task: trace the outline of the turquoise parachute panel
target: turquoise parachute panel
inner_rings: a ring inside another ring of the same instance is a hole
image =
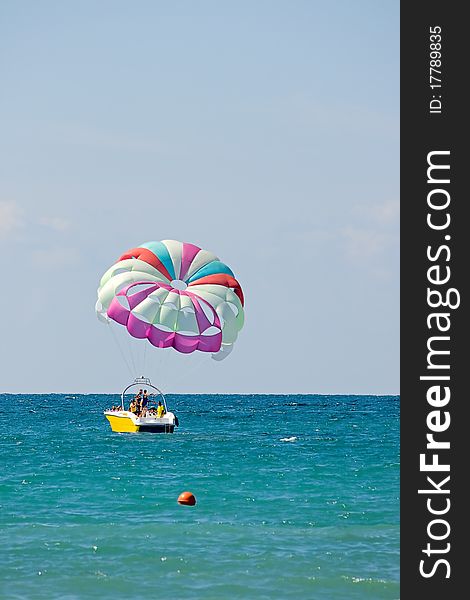
[[[164,265],[170,275],[175,279],[175,273],[173,263],[170,256],[169,252],[166,246],[161,242],[148,242],[140,245],[139,247],[148,249],[156,255],[161,261]]]
[[[216,274],[224,273],[234,277],[234,274],[230,268],[226,265],[220,261],[213,261],[200,269],[193,275],[189,278],[188,283],[190,283],[203,277]]]

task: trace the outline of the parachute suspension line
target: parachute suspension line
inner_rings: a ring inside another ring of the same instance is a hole
[[[148,339],[146,339],[142,342],[144,343],[143,358],[143,364],[142,373],[144,376],[148,376],[146,374],[146,365],[147,351],[147,347],[150,342],[149,343]]]
[[[170,393],[174,392],[175,383],[179,383],[183,375],[185,367],[179,361],[180,356],[173,356],[170,351],[164,358],[164,367],[159,375],[159,379],[162,383],[162,387],[165,391],[165,393]],[[176,351],[174,355],[177,355]]]
[[[159,388],[164,389],[164,384],[160,376],[163,353],[159,348],[160,351],[152,352],[149,357],[149,361],[148,368],[149,376],[152,380],[154,379],[158,382]]]
[[[172,365],[168,363],[172,361],[171,360],[173,349],[169,348],[166,348],[161,351],[162,357],[160,367],[161,373],[158,374],[159,377],[161,377],[164,384],[165,389],[168,390],[168,386],[170,381],[169,374],[173,369],[168,368]]]
[[[131,376],[132,378],[133,376],[132,371],[130,367],[129,363],[124,353],[117,337],[110,322],[108,320],[108,327],[110,331],[115,344],[118,348],[122,358]]]
[[[203,365],[209,361],[210,359],[207,353],[201,352],[193,353],[190,358],[191,364],[186,368],[184,370],[181,377],[179,377],[179,383],[186,383],[190,382],[190,376],[192,377],[195,373],[195,371],[200,369]]]
[[[187,355],[182,359],[174,350],[169,348],[162,351],[158,359],[158,365],[159,371],[157,378],[160,383],[163,390],[169,393],[177,380],[178,384],[191,382],[191,378],[200,367],[209,360],[207,353],[199,352]]]
[[[151,353],[151,358],[149,358],[149,362],[148,366],[149,370],[149,376],[159,382],[159,386],[162,390],[166,389],[167,380],[165,374],[169,371],[164,367],[167,363],[168,359],[169,349],[159,348],[158,351]]]
[[[133,376],[134,378],[141,375],[137,372],[136,366],[135,359],[134,361],[134,356],[131,343],[129,336],[126,336],[127,345],[128,347],[128,351],[131,361],[131,362],[134,372]]]

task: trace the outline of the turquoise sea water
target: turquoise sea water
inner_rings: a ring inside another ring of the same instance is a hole
[[[69,400],[60,395],[0,395],[1,438],[0,513],[0,598],[5,599],[149,599],[153,598],[218,599],[395,599],[399,597],[399,397],[381,396],[188,396],[167,396],[168,405],[179,417],[180,425],[175,434],[113,434],[101,411],[118,401],[116,396],[85,395]],[[195,508],[177,505],[177,496],[187,489],[198,498]]]

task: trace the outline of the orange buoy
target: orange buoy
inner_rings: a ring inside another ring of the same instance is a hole
[[[193,506],[196,504],[196,499],[194,495],[190,492],[189,491],[185,491],[178,496],[177,502],[182,505],[186,505]]]

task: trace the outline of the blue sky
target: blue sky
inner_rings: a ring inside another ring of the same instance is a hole
[[[0,246],[4,267],[1,298],[0,392],[108,392],[123,388],[130,376],[106,326],[95,320],[96,287],[103,272],[126,250],[148,240],[173,239],[189,241],[216,253],[237,274],[246,295],[246,324],[231,356],[221,363],[144,348],[139,340],[130,349],[121,335],[123,351],[131,353],[137,367],[170,392],[399,393],[399,2],[238,1],[154,2],[58,2],[46,1],[3,1],[0,7],[0,49],[2,134],[0,138]]]

